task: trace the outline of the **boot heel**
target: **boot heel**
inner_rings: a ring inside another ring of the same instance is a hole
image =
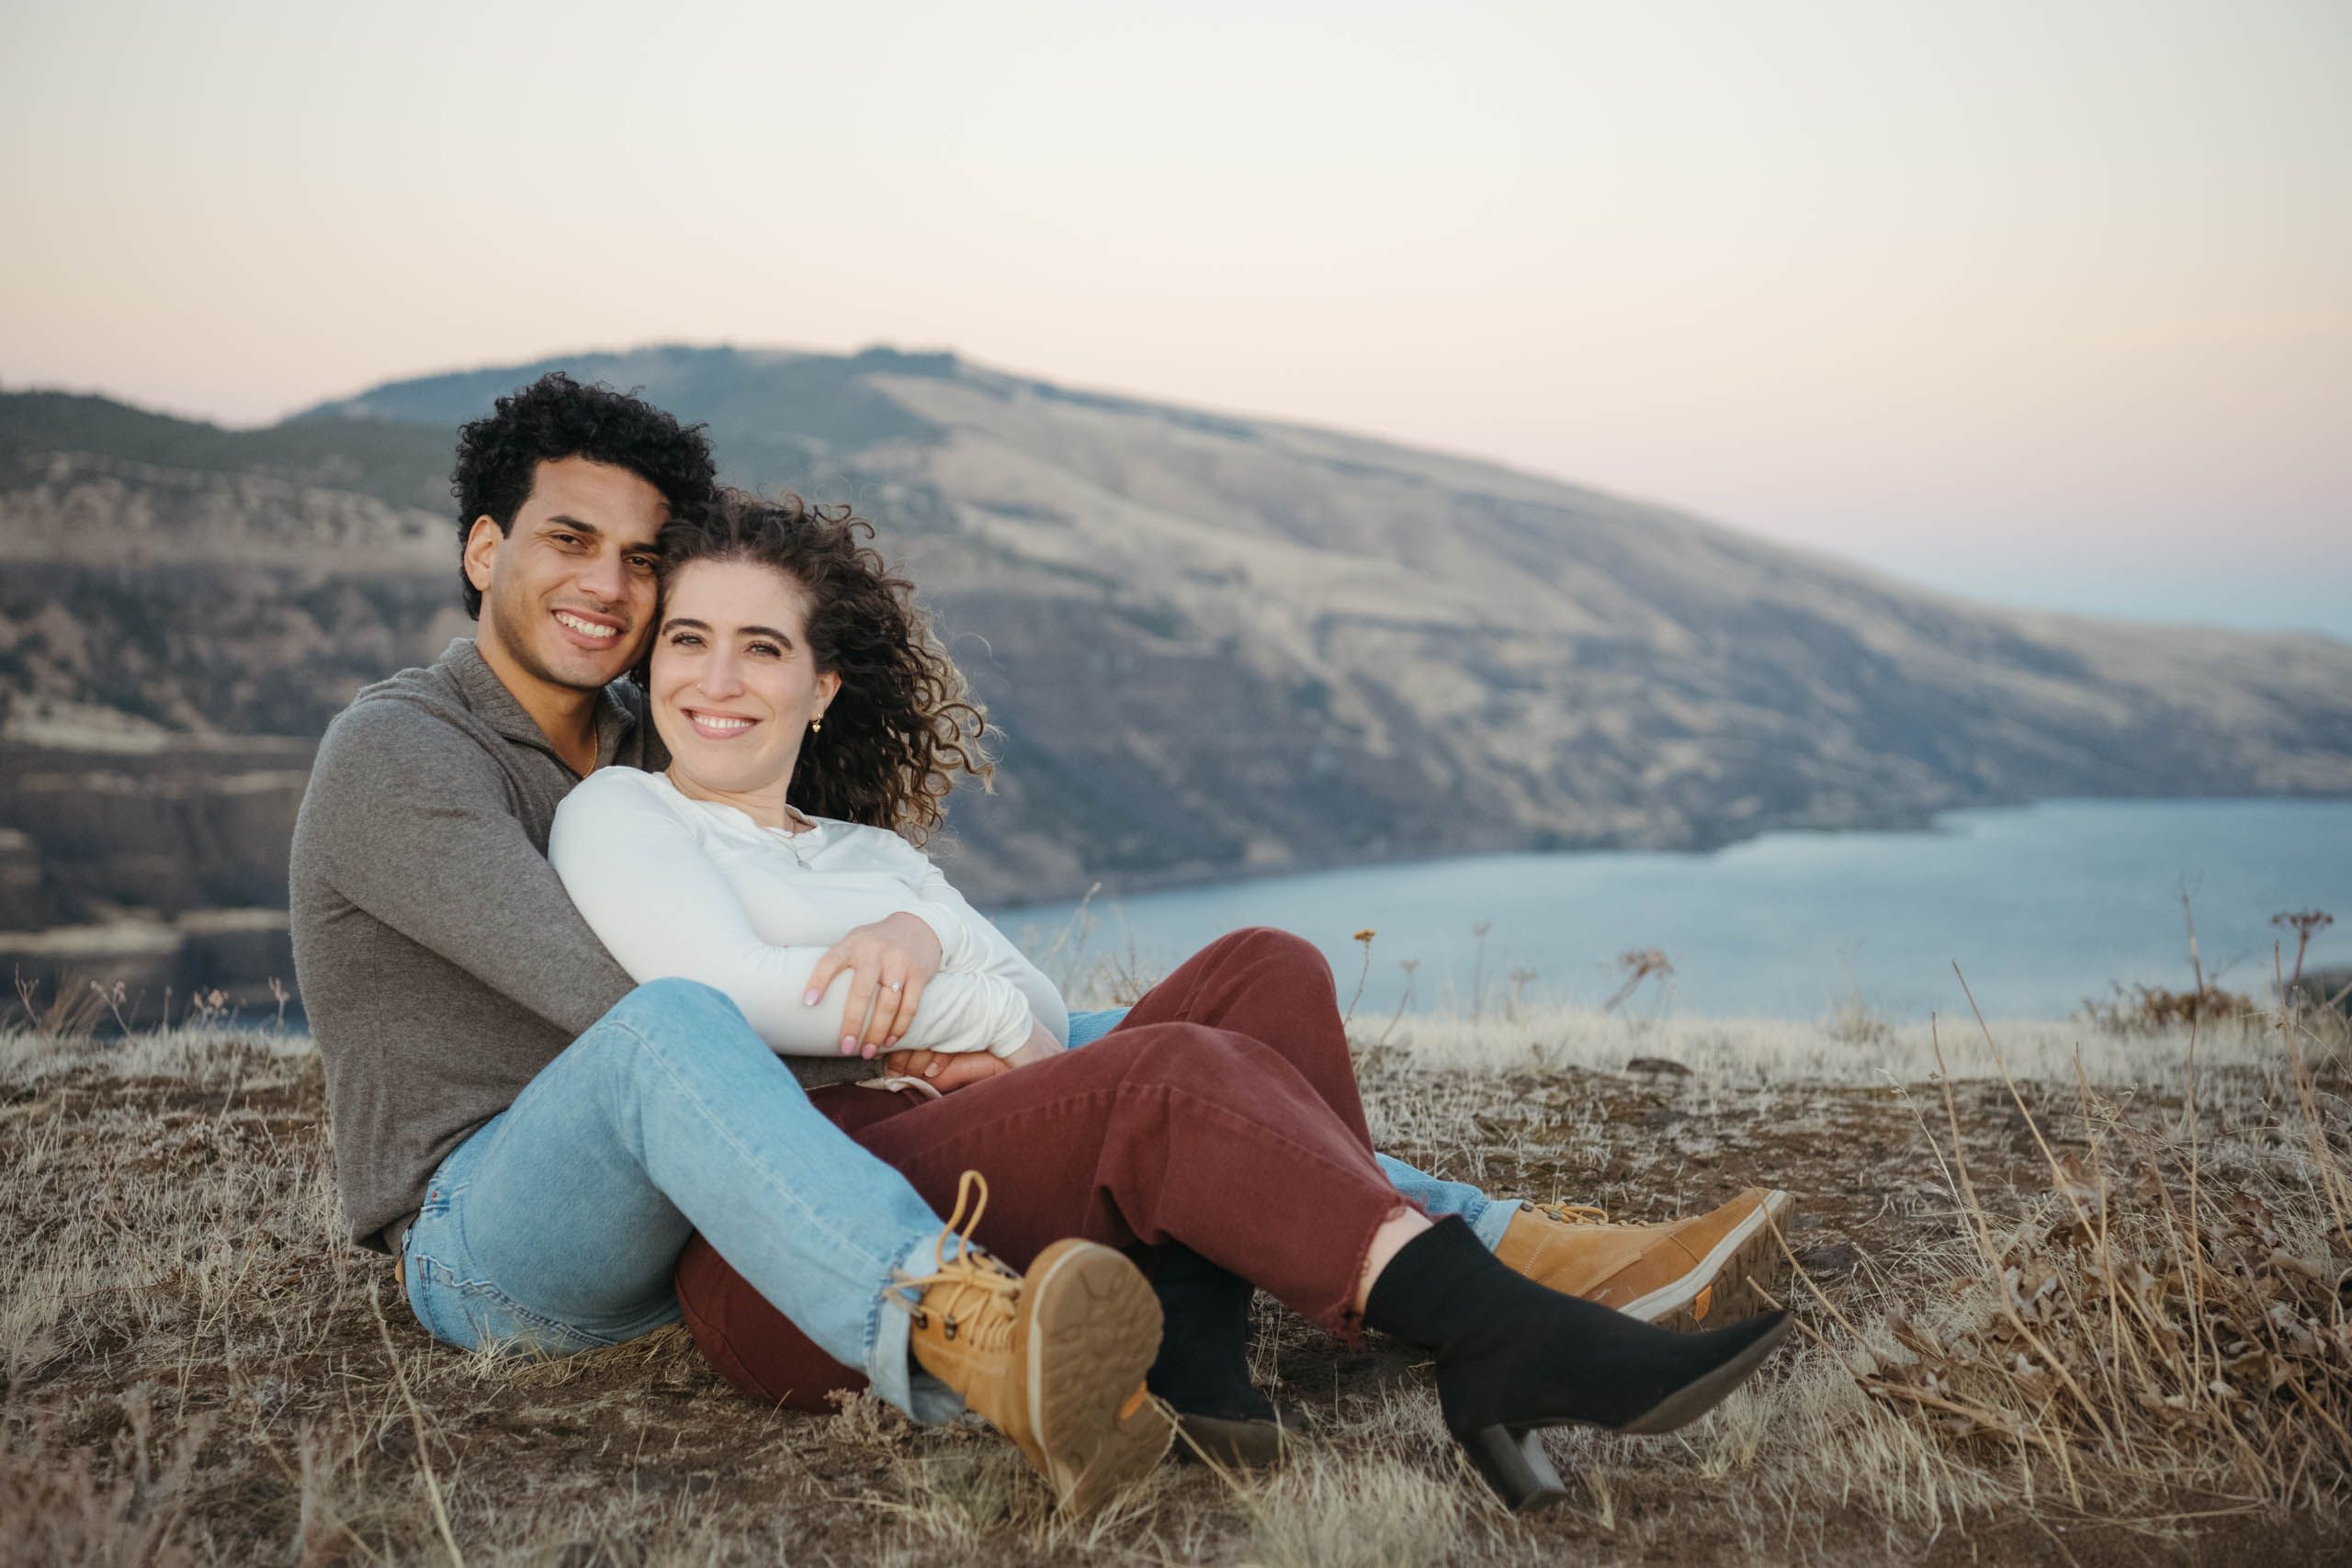
[[[1503,1425],[1494,1425],[1456,1436],[1474,1466],[1512,1512],[1531,1512],[1566,1500],[1566,1490],[1543,1447],[1539,1430],[1514,1432]]]

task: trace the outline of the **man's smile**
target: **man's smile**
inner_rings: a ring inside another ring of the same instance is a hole
[[[622,624],[610,618],[575,611],[558,609],[553,612],[553,618],[582,646],[598,649],[608,648],[623,630]]]

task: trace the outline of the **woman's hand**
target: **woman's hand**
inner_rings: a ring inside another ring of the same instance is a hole
[[[842,1013],[841,1054],[871,1056],[895,1043],[912,1024],[925,986],[939,971],[943,951],[934,931],[919,917],[901,911],[849,931],[820,958],[810,976],[803,1005],[815,1006],[833,980],[845,969],[854,975]]]

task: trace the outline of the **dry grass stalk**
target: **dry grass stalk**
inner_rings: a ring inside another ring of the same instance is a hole
[[[108,988],[69,976],[59,980],[49,1001],[40,1001],[39,981],[27,979],[19,970],[13,977],[24,1030],[34,1036],[63,1042],[87,1041],[111,1010]]]
[[[1948,1140],[1974,1268],[1953,1270],[1944,1290],[1959,1301],[1939,1328],[1892,1310],[1884,1324],[1896,1353],[1876,1355],[1857,1381],[1874,1396],[1933,1413],[1963,1438],[1971,1428],[2007,1443],[2025,1442],[2054,1460],[2078,1509],[2094,1491],[2107,1507],[2192,1493],[2243,1509],[2335,1508],[2352,1483],[2352,1327],[2342,1286],[2352,1274],[2352,1242],[2340,1219],[2352,1144],[2322,1125],[2296,1029],[2283,1014],[2278,1021],[2299,1095],[2300,1127],[2274,1124],[2257,1144],[2232,1145],[2230,1182],[2218,1188],[2204,1181],[2196,1099],[2188,1100],[2186,1140],[2127,1119],[2077,1078],[2088,1156],[2055,1154],[2015,1078],[2002,1078],[2048,1170],[2049,1193],[2007,1223],[1989,1212],[1971,1181],[1951,1084],[1943,1083]],[[1884,1344],[1840,1319],[1857,1349]]]

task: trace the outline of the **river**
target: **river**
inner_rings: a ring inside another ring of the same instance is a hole
[[[2292,964],[2294,934],[2271,925],[2274,914],[2317,907],[2343,922],[2314,939],[2312,963],[2341,964],[2352,950],[2352,802],[2259,800],[2075,800],[1948,813],[1921,832],[1775,832],[1709,853],[1599,852],[1476,856],[1241,881],[1136,896],[992,911],[1035,953],[1063,939],[1057,971],[1082,937],[1086,955],[1135,953],[1143,969],[1162,970],[1219,932],[1246,923],[1281,926],[1311,938],[1330,956],[1345,998],[1365,966],[1356,931],[1374,931],[1361,1010],[1393,1010],[1410,983],[1414,1009],[1469,1008],[1475,984],[1492,1006],[1516,985],[1527,999],[1600,1004],[1621,984],[1620,954],[1656,949],[1672,964],[1668,992],[1653,974],[1624,1005],[1707,1016],[1816,1018],[1854,1001],[1894,1021],[1965,1010],[1955,962],[1988,1016],[2064,1016],[2116,983],[2191,985],[2181,892],[2188,891],[2206,974],[2233,989],[2267,997],[2275,938]]]

